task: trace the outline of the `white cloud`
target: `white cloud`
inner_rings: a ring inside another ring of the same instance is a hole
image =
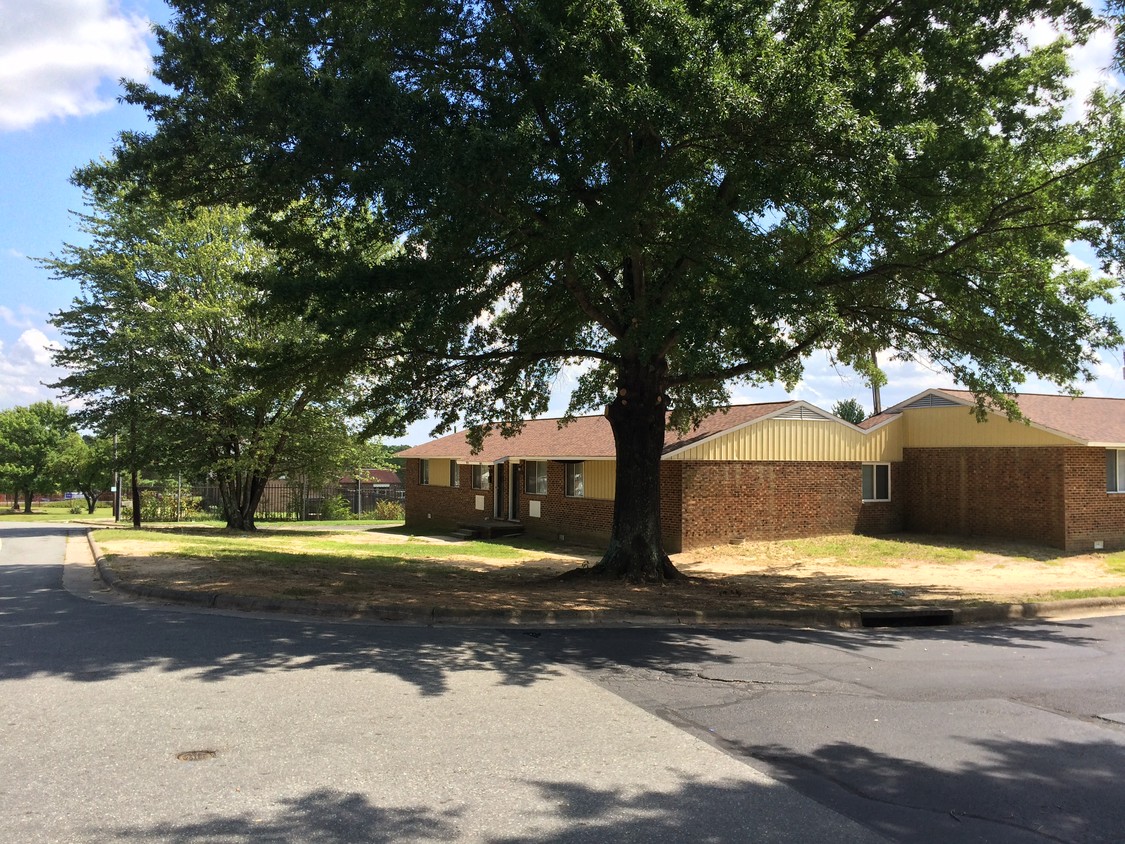
[[[22,405],[41,400],[57,400],[56,393],[43,385],[62,378],[63,372],[51,364],[51,352],[60,345],[36,328],[28,328],[8,347],[0,340],[0,408]]]
[[[22,130],[46,119],[91,114],[113,106],[114,100],[100,89],[105,82],[114,82],[121,77],[142,78],[148,75],[152,59],[147,39],[150,24],[142,17],[124,13],[114,0],[37,0],[33,2],[4,4],[4,26],[0,30],[0,131]]]

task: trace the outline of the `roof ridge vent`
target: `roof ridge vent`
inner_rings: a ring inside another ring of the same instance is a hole
[[[773,419],[790,420],[800,420],[831,421],[832,417],[824,413],[804,405],[798,404],[775,415]]]
[[[938,407],[958,407],[963,406],[958,402],[945,396],[931,394],[923,397],[907,406],[905,409],[914,409]]]

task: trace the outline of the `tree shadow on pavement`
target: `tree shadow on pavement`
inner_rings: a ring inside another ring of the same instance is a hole
[[[59,567],[43,565],[0,565],[0,680],[52,675],[80,682],[95,682],[139,671],[187,672],[206,683],[276,670],[293,671],[322,668],[390,674],[412,684],[423,695],[445,694],[452,676],[463,671],[490,671],[500,685],[529,685],[570,668],[593,670],[618,668],[664,670],[670,665],[736,663],[739,643],[803,644],[845,651],[896,647],[908,640],[955,637],[963,641],[1003,647],[1038,648],[1060,645],[1076,646],[1098,641],[1077,635],[1083,624],[1045,624],[907,631],[850,631],[774,628],[703,630],[676,628],[637,628],[615,631],[548,628],[543,630],[401,627],[277,619],[185,611],[149,604],[104,604],[78,598],[59,587]],[[43,535],[40,527],[28,535]]]
[[[1122,773],[1125,769],[1125,742],[1057,740],[1039,743],[1004,738],[962,738],[967,750],[953,762],[899,758],[848,742],[826,744],[807,754],[779,745],[752,746],[735,742],[722,742],[729,751],[764,762],[770,775],[834,810],[860,820],[895,841],[976,842],[987,844],[1053,841],[1076,842],[1120,842],[1125,825],[1125,802],[1121,801]]]
[[[290,842],[296,844],[381,844],[394,842],[447,841],[457,840],[457,814],[452,812],[439,813],[422,806],[386,808],[373,805],[365,795],[319,788],[300,797],[279,800],[279,809],[270,814],[270,810],[226,816],[219,815],[182,823],[163,822],[143,827],[136,826],[101,830],[96,840],[131,841],[157,841],[181,844],[192,842]]]
[[[822,811],[810,812],[809,804],[791,792],[763,781],[729,780],[702,782],[688,779],[672,789],[639,790],[616,787],[600,788],[579,782],[529,781],[536,794],[518,793],[518,806],[480,806],[474,815],[471,805],[438,812],[422,806],[386,808],[372,804],[365,795],[321,789],[295,799],[283,800],[272,816],[269,810],[174,823],[104,829],[96,840],[166,842],[174,844],[254,842],[263,841],[291,844],[381,844],[385,842],[412,842],[469,840],[499,844],[595,842],[636,842],[668,844],[733,844],[829,840],[843,844],[871,840],[865,831]],[[490,831],[488,824],[503,828]]]

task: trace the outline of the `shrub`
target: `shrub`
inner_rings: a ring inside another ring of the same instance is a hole
[[[349,503],[341,494],[325,499],[321,506],[321,518],[325,520],[344,520],[349,518],[351,514],[351,508]]]
[[[208,514],[203,506],[201,497],[191,495],[186,487],[178,496],[175,490],[168,491],[149,489],[141,490],[141,514],[143,522],[158,522],[193,521],[207,519]],[[132,520],[132,505],[123,503],[121,512],[123,520]]]
[[[405,520],[404,506],[400,501],[388,499],[380,499],[375,504],[373,512],[376,519],[381,520]]]

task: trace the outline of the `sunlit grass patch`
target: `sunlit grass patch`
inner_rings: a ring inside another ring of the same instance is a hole
[[[520,560],[534,556],[531,552],[504,544],[488,542],[439,543],[431,542],[373,542],[369,537],[353,532],[327,533],[285,533],[270,531],[247,534],[234,534],[223,531],[143,529],[127,531],[105,530],[95,532],[95,539],[108,554],[113,554],[126,544],[143,543],[147,554],[225,564],[240,564],[286,568],[320,567],[333,568],[344,566],[364,568],[434,564],[462,559]]]
[[[839,535],[789,540],[779,543],[797,560],[820,560],[837,564],[864,567],[889,567],[908,561],[951,563],[970,561],[978,555],[975,551],[951,545],[942,545],[855,535]]]
[[[1125,551],[1120,551],[1105,556],[1105,564],[1108,571],[1114,574],[1125,574]]]
[[[1125,597],[1125,586],[1120,587],[1107,587],[1064,590],[1055,590],[1047,593],[1044,599],[1049,600],[1071,600],[1089,598]]]

